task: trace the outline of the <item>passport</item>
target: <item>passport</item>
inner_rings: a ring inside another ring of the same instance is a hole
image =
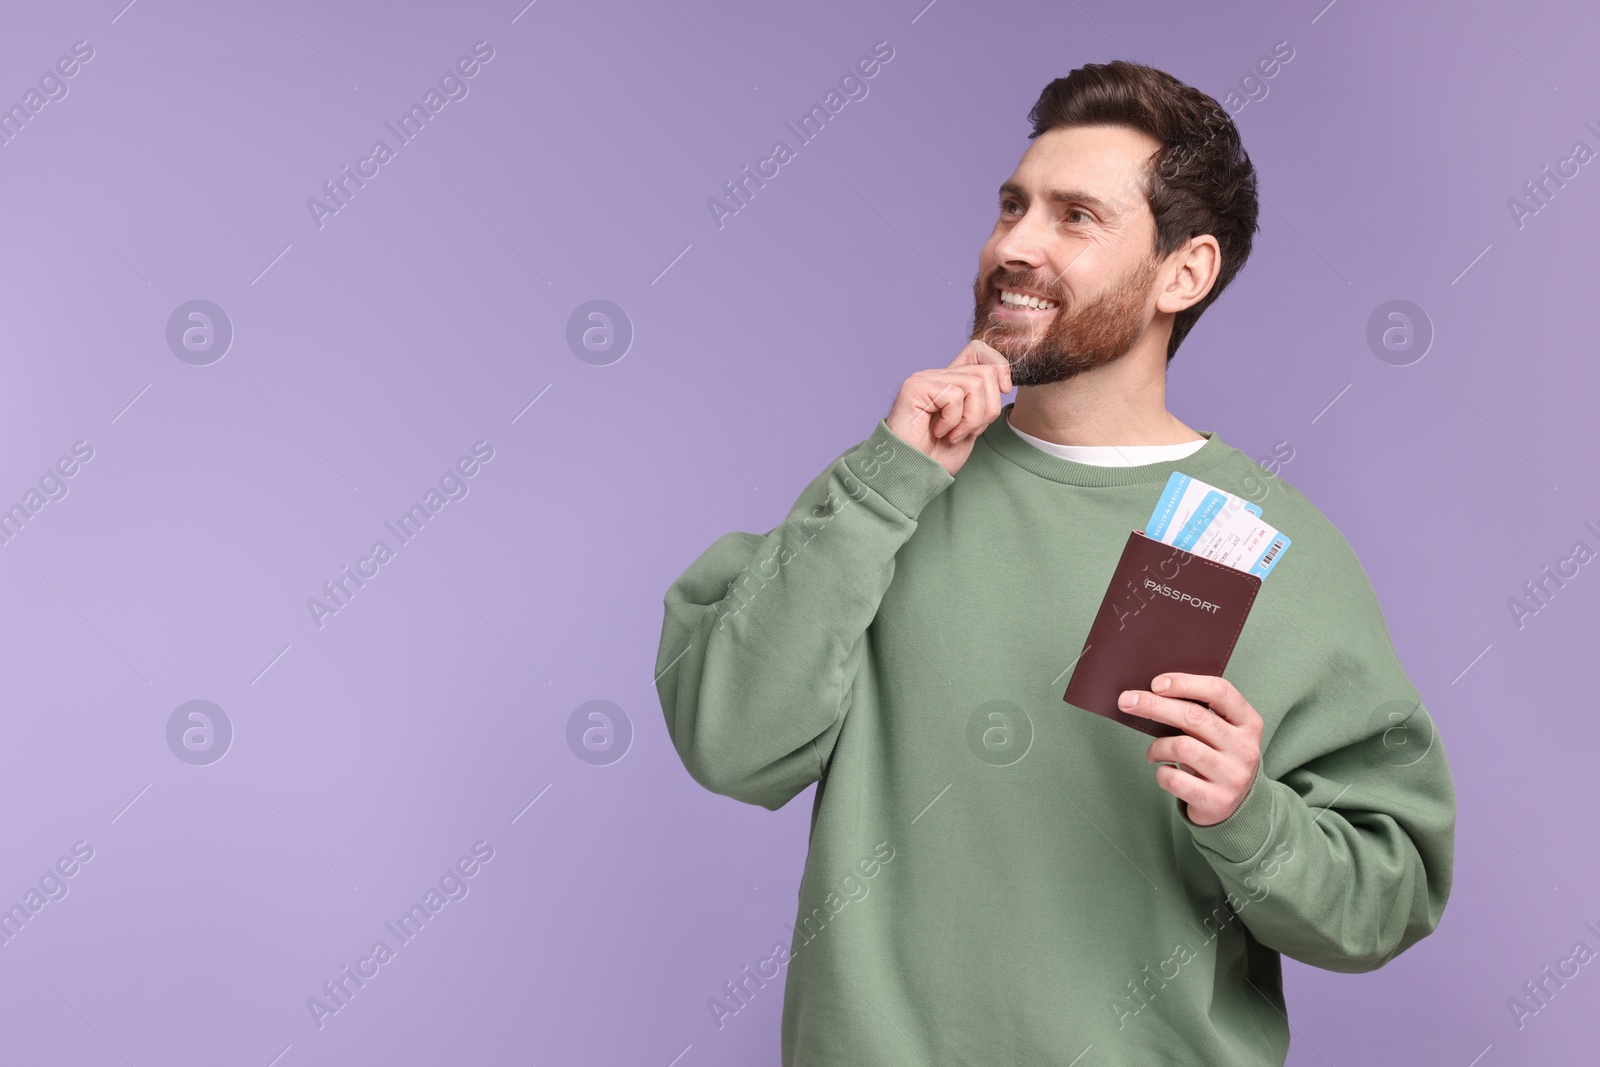
[[[1157,738],[1184,732],[1168,724],[1124,713],[1117,706],[1118,695],[1129,689],[1148,690],[1154,678],[1165,671],[1221,676],[1262,583],[1262,575],[1231,567],[1133,529],[1112,572],[1108,587],[1085,641],[1063,699],[1071,705],[1114,720]]]

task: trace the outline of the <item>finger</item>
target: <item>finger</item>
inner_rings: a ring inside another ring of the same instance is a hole
[[[944,439],[954,427],[960,423],[965,403],[966,392],[959,381],[948,381],[940,392],[930,399],[930,403],[938,408],[938,413],[930,423],[929,432],[934,439]]]
[[[1010,393],[1013,389],[1010,360],[983,340],[973,339],[966,345],[947,369],[974,364],[993,366],[1000,372],[997,382],[1000,393]]]
[[[1142,690],[1127,690],[1120,694],[1117,705],[1119,710],[1174,726],[1218,751],[1225,750],[1227,733],[1234,728],[1225,720],[1201,704],[1192,701],[1170,698]]]
[[[949,404],[951,395],[960,392],[959,420],[952,415],[939,425],[950,427],[942,431],[930,428],[930,433],[950,444],[957,443],[979,432],[998,416],[1001,406],[995,368],[991,366],[968,365],[963,367],[922,372],[920,376],[926,397],[933,384],[940,384],[938,392],[928,397],[925,409],[930,411],[936,405],[943,407]]]
[[[1219,676],[1201,675],[1169,672],[1152,679],[1151,690],[1164,696],[1205,703],[1226,721],[1235,726],[1250,726],[1253,720],[1259,720],[1259,716],[1243,697],[1232,683]],[[1163,679],[1171,681],[1169,685],[1163,685]]]
[[[1004,396],[1012,388],[1009,380],[1010,368],[1009,362],[1003,367],[987,364],[981,365],[981,371],[988,382],[985,397],[990,413],[987,421],[991,422],[999,416],[1004,404]]]
[[[1190,773],[1163,764],[1156,768],[1156,782],[1161,788],[1194,808],[1205,810],[1220,808],[1224,799],[1221,789]]]
[[[1001,407],[995,368],[988,366],[973,366],[957,372],[965,393],[962,423],[951,433],[952,442],[963,440],[982,431],[998,416]]]
[[[1213,783],[1225,783],[1227,778],[1227,762],[1225,756],[1202,741],[1186,734],[1159,738],[1148,747],[1146,755],[1147,762],[1162,764],[1178,764],[1180,770],[1187,771]]]
[[[967,366],[979,364],[999,365],[1004,364],[1009,365],[1009,361],[1002,354],[982,340],[972,339],[967,342],[946,369],[952,370]]]

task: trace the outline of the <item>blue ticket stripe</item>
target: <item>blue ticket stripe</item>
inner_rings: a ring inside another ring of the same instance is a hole
[[[1246,573],[1258,575],[1264,578],[1268,575],[1281,559],[1284,553],[1292,542],[1290,538],[1280,532],[1272,541],[1252,565],[1246,569]]]
[[[1261,517],[1262,512],[1260,506],[1254,503],[1248,502],[1244,505],[1245,510],[1249,511],[1258,517]]]
[[[1175,547],[1187,550],[1193,547],[1201,534],[1217,516],[1227,501],[1226,494],[1214,489],[1206,495],[1189,520],[1172,543]]]
[[[1177,472],[1172,472],[1160,499],[1154,509],[1144,531],[1146,535],[1158,540],[1162,540],[1170,526],[1176,509],[1192,479],[1187,475]]]

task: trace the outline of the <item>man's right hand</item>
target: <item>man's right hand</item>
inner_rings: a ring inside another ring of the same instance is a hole
[[[973,339],[947,368],[916,372],[903,383],[886,421],[888,426],[897,436],[944,466],[953,476],[967,460],[978,436],[1002,411],[1002,395],[1013,391],[1010,362],[990,345]]]

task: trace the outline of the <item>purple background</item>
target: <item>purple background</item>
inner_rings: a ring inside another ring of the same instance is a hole
[[[670,747],[652,677],[666,586],[722,532],[770,530],[827,461],[869,434],[907,374],[951,361],[966,337],[972,276],[1000,183],[1026,147],[1026,111],[1048,79],[1118,55],[1158,66],[1221,99],[1282,39],[1296,54],[1236,115],[1265,193],[1253,260],[1179,350],[1168,393],[1178,416],[1259,458],[1286,441],[1294,457],[1281,471],[1345,532],[1372,577],[1402,660],[1438,722],[1461,793],[1455,890],[1439,931],[1375,974],[1343,976],[1285,961],[1296,1064],[1568,1062],[1592,1041],[1600,968],[1589,966],[1519,1032],[1505,1002],[1600,923],[1600,861],[1594,845],[1594,647],[1600,564],[1590,564],[1519,630],[1506,601],[1600,522],[1591,404],[1600,380],[1591,321],[1600,175],[1592,162],[1519,228],[1507,201],[1600,125],[1595,13],[1582,3],[1111,4],[829,3],[756,6],[713,0],[322,5],[302,0],[75,2],[8,7],[0,31],[0,105],[19,100],[80,39],[95,55],[0,151],[5,384],[0,411],[0,506],[11,506],[81,439],[95,454],[0,552],[5,697],[0,772],[0,906],[17,901],[80,839],[95,854],[0,952],[1,1060],[45,1064],[776,1064],[782,991],[773,984],[719,1032],[705,1001],[787,932],[805,853],[811,790],[776,814],[704,792]],[[306,1005],[478,840],[495,849],[468,887],[319,1030]],[[479,440],[495,449],[468,488],[320,629],[306,605]],[[720,229],[705,202],[757,159],[879,39],[895,50],[868,88]],[[318,227],[306,205],[480,39],[495,56],[346,206]],[[180,361],[164,337],[173,310],[197,297],[220,304],[236,330],[230,351],[206,367]],[[1424,359],[1395,367],[1367,347],[1367,318],[1393,298],[1420,304],[1437,335]],[[168,717],[193,698],[219,704],[235,730],[224,759],[192,767],[167,747]],[[596,367],[568,348],[567,318],[593,298],[616,302],[636,331],[625,358]],[[635,731],[624,759],[585,764],[566,741],[573,710],[596,698],[617,703]]]

